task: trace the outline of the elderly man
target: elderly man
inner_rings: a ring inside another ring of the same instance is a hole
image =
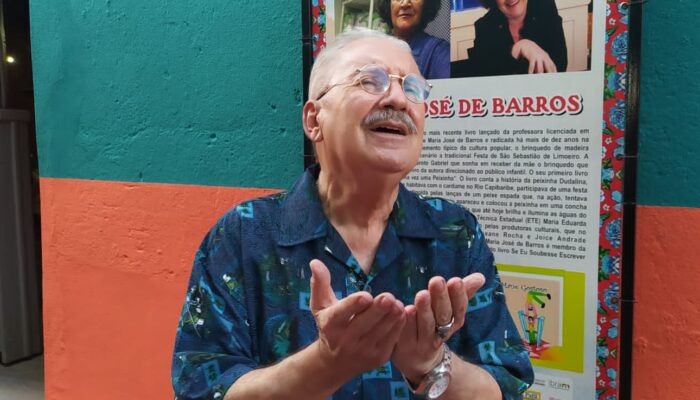
[[[397,39],[370,31],[355,31],[340,36],[320,54],[311,72],[310,99],[303,107],[303,130],[314,144],[319,164],[306,171],[290,191],[246,202],[226,213],[208,234],[197,253],[178,330],[172,369],[173,385],[178,399],[405,399],[421,397],[447,399],[516,399],[534,378],[528,357],[506,307],[503,290],[490,252],[474,216],[461,207],[438,198],[422,199],[399,184],[417,163],[423,141],[424,105],[431,86],[421,77],[407,44]]]

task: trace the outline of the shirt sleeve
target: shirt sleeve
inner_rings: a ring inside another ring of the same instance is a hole
[[[475,227],[473,235],[467,235],[472,238],[468,254],[470,272],[481,272],[486,277],[486,283],[470,300],[465,323],[456,345],[456,352],[470,362],[480,366],[493,376],[500,388],[504,399],[509,400],[521,399],[521,394],[533,383],[534,375],[528,354],[507,308],[503,287],[494,262],[494,257],[475,218],[470,214],[467,219],[474,222],[466,225]]]
[[[543,3],[545,7],[544,27],[549,30],[545,36],[547,42],[545,51],[547,51],[557,68],[557,72],[566,72],[568,61],[567,47],[562,24],[562,19],[558,12],[556,5],[553,0]]]
[[[222,399],[229,387],[240,377],[258,366],[252,353],[251,339],[244,298],[240,253],[240,219],[234,210],[227,214],[213,227],[197,250],[177,330],[171,374],[176,399]]]
[[[445,79],[450,77],[450,53],[449,42],[442,40],[440,40],[431,56],[431,60],[429,69],[430,71],[428,75],[430,79]]]
[[[465,62],[464,65],[469,67],[466,72],[460,76],[479,76],[486,75],[488,69],[487,65],[489,57],[488,53],[493,48],[485,45],[487,33],[484,31],[486,30],[484,16],[474,23],[475,34],[473,46],[467,50],[468,52],[468,58]]]

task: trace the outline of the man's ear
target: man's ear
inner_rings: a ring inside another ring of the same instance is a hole
[[[323,136],[321,132],[319,121],[319,115],[321,107],[318,101],[308,100],[303,107],[303,114],[302,121],[305,134],[311,142],[318,142],[322,140]]]

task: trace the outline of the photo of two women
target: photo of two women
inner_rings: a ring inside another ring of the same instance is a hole
[[[590,25],[592,10],[592,0],[350,0],[331,6],[339,17],[335,29],[339,32],[351,26],[362,26],[387,32],[407,42],[424,77],[432,79],[567,72],[590,70]]]

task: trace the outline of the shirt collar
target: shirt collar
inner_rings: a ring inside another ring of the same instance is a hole
[[[433,239],[438,237],[441,232],[438,228],[432,221],[431,214],[434,210],[426,201],[418,197],[418,195],[406,189],[404,185],[400,183],[399,192],[390,217],[390,222],[393,224],[398,236],[418,238]]]
[[[323,211],[316,182],[320,169],[319,165],[315,164],[307,169],[295,183],[282,202],[277,240],[278,244],[285,246],[290,246],[326,236],[328,227],[328,221]]]
[[[277,243],[284,246],[290,246],[327,236],[329,223],[323,211],[316,182],[321,167],[317,164],[308,168],[296,182],[285,197],[281,206],[280,220],[277,235]],[[389,219],[390,223],[394,226],[397,236],[430,239],[438,237],[440,232],[430,218],[431,207],[423,200],[400,184],[398,196]]]

